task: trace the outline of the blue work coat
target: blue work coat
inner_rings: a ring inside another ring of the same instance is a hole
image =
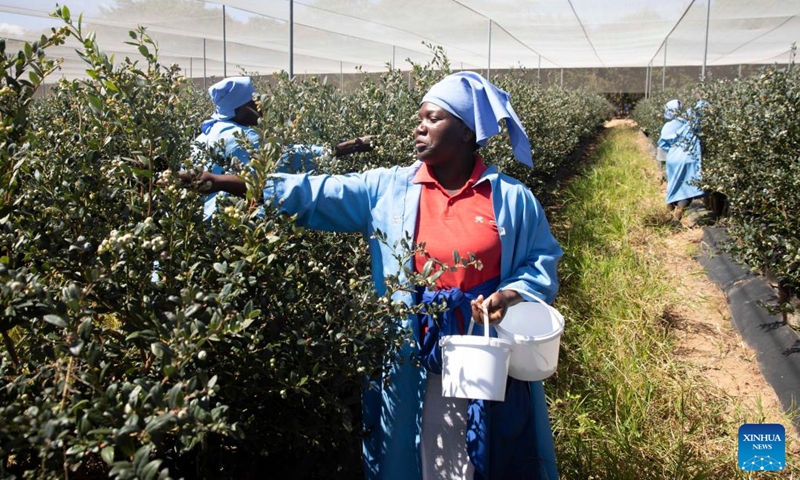
[[[203,133],[196,137],[195,142],[213,149],[225,159],[238,159],[244,166],[250,162],[250,155],[247,142],[251,150],[257,150],[260,146],[260,136],[258,131],[253,128],[228,120],[214,122],[207,133]],[[285,150],[276,171],[285,173],[308,172],[315,170],[316,165],[313,159],[324,154],[324,147],[317,145],[291,145]],[[226,194],[219,192],[204,197],[204,218],[208,219],[216,210],[217,196]],[[216,162],[210,162],[206,165],[206,169],[215,174],[230,173],[225,171],[224,166]]]
[[[397,241],[414,236],[422,185],[412,181],[422,162],[416,162],[411,166],[374,169],[366,172],[341,175],[274,175],[264,189],[264,200],[279,205],[282,211],[295,215],[299,224],[313,229],[344,232],[361,232],[369,244],[374,285],[379,295],[385,294],[384,275],[400,273],[400,282],[406,280],[392,249]],[[422,409],[425,394],[426,372],[418,363],[397,359],[384,374],[390,381],[375,380],[365,389],[363,397],[364,428],[368,433],[364,440],[363,451],[366,478],[372,480],[421,480],[420,446]],[[524,183],[498,172],[496,166],[489,166],[477,183],[489,182],[492,189],[492,203],[501,243],[501,272],[498,290],[512,289],[526,296],[537,296],[548,302],[553,302],[558,288],[556,265],[563,252],[550,230],[542,207]],[[529,382],[532,410],[522,414],[535,419],[536,451],[530,454],[541,460],[539,479],[558,479],[553,442],[542,382]],[[393,300],[413,304],[413,293],[400,291],[393,294]],[[417,346],[408,341],[399,355],[407,359],[415,356]],[[401,319],[401,327],[409,331],[417,319]],[[386,243],[372,237],[378,229],[387,236]],[[406,267],[413,268],[410,260]]]
[[[689,122],[681,118],[676,118],[663,125],[658,143],[658,147],[667,151],[666,160],[666,177],[667,181],[666,198],[666,204],[674,203],[683,200],[703,196],[705,192],[693,184],[700,179],[701,157],[701,146],[698,138]]]

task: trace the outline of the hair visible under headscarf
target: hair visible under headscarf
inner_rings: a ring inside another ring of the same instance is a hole
[[[489,138],[500,133],[500,120],[505,119],[513,151],[516,159],[529,167],[533,167],[530,142],[522,124],[511,105],[509,95],[475,72],[460,72],[449,75],[430,88],[420,103],[431,102],[446,110],[460,119],[476,134],[476,143],[481,146],[485,146]]]
[[[681,108],[681,104],[680,100],[676,99],[672,99],[666,103],[664,113],[664,118],[671,120],[678,114]]]
[[[208,93],[215,105],[215,112],[210,119],[204,121],[201,127],[202,133],[207,133],[213,124],[221,120],[228,120],[234,117],[236,108],[246,104],[252,100],[255,90],[250,77],[229,77],[218,82],[208,88]]]

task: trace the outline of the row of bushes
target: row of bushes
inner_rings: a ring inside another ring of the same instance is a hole
[[[429,65],[413,65],[411,89],[406,76],[389,69],[378,82],[367,78],[353,95],[341,96],[333,87],[313,78],[299,84],[283,76],[261,87],[263,148],[254,154],[247,200],[224,199],[221,213],[204,223],[200,198],[163,173],[204,164],[204,158],[193,158],[191,143],[212,105],[205,96],[173,68],[159,64],[156,47],[142,29],[130,35],[145,60],[113,62],[62,6],[55,13],[66,26],[15,54],[0,41],[0,102],[2,125],[0,132],[0,334],[5,342],[0,359],[0,478],[261,478],[264,471],[289,478],[358,478],[360,474],[360,390],[366,376],[379,370],[389,347],[404,340],[391,318],[408,313],[372,292],[367,248],[359,237],[300,230],[286,217],[258,214],[259,180],[275,166],[285,145],[299,143],[331,144],[360,135],[378,133],[377,148],[366,155],[320,161],[321,168],[333,173],[412,162],[411,136],[421,95],[450,69],[445,56],[434,47]],[[519,170],[505,141],[494,141],[484,153],[540,191],[556,170],[566,168],[573,150],[612,110],[601,98],[554,90],[540,90],[512,77],[497,80],[508,91],[534,142],[536,170]],[[68,35],[80,40],[89,81],[62,80],[37,104],[32,94],[58,62],[46,56],[48,46],[62,43]]]
[[[703,97],[710,103],[704,110],[700,134],[703,147],[701,187],[708,192],[717,192],[727,197],[727,229],[733,240],[730,247],[737,258],[757,271],[776,277],[783,292],[800,292],[800,220],[800,208],[800,124],[797,119],[800,114],[800,71],[791,64],[789,68],[766,67],[757,74],[743,80],[710,82],[702,85]],[[665,92],[637,104],[635,118],[643,128],[653,133],[650,138],[656,139],[664,120],[661,116],[665,102],[671,98],[685,99],[684,106],[692,107],[690,92]],[[791,309],[787,294],[782,309]]]

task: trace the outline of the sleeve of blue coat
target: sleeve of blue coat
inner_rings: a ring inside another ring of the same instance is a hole
[[[311,229],[340,232],[359,232],[367,236],[369,230],[370,216],[370,197],[363,174],[330,175],[287,174],[274,174],[263,189],[264,201],[276,205],[281,212],[296,215],[298,224]]]
[[[277,171],[281,173],[312,173],[317,167],[314,159],[325,155],[325,149],[320,145],[310,145],[296,144],[287,148],[282,157]]]
[[[677,120],[673,120],[666,123],[662,128],[657,144],[658,147],[668,152],[677,139],[678,128],[682,124]]]
[[[504,232],[505,235],[513,235],[514,242],[505,242],[503,254],[512,254],[514,269],[509,276],[505,276],[498,289],[510,289],[515,290],[526,296],[534,295],[548,303],[553,303],[558,290],[557,264],[564,252],[551,232],[542,206],[529,192],[521,201],[517,201],[518,212],[513,232]],[[510,253],[505,250],[510,247],[514,249]]]

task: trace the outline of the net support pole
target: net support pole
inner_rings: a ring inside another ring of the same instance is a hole
[[[223,50],[223,77],[227,77],[227,67],[226,44],[226,8],[224,4],[222,6],[222,26],[223,40],[222,44]]]
[[[665,89],[666,70],[667,66],[667,39],[665,39],[664,46],[664,56],[662,74],[662,91],[666,90]]]
[[[293,67],[293,34],[294,22],[293,20],[294,4],[293,0],[289,0],[289,23],[288,54],[288,73],[290,81],[294,78]]]
[[[343,63],[344,62],[340,61],[340,89],[343,93]]]
[[[708,47],[708,43],[710,20],[710,10],[711,0],[708,0],[707,4],[706,27],[705,37],[704,54],[701,75],[701,81],[704,82],[706,75],[706,68]]]
[[[491,81],[491,62],[492,40],[492,21],[493,20],[489,19],[488,28],[488,51],[487,74],[487,79]]]
[[[190,81],[193,77],[193,59],[191,56],[189,59],[189,75]]]
[[[538,58],[537,78],[537,81],[540,86],[541,84],[541,55],[539,55]]]
[[[207,39],[203,38],[203,85],[204,91],[207,87],[206,82],[207,77],[206,66],[207,61],[206,52],[206,40]]]
[[[565,69],[561,68],[560,73],[560,88],[564,89],[563,88],[564,78],[564,70]]]
[[[738,78],[741,78],[742,76],[742,64],[739,64],[738,69]]]

